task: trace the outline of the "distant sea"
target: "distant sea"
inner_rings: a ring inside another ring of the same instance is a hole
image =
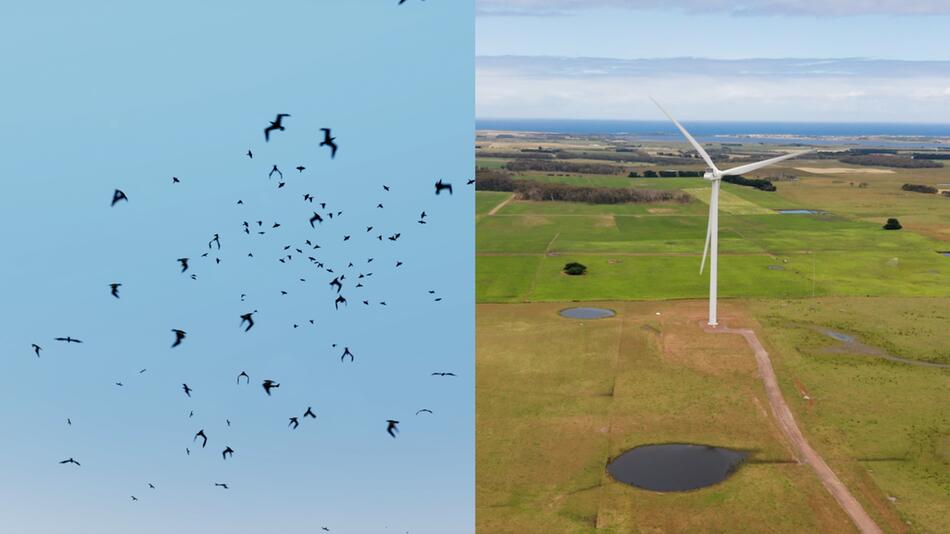
[[[950,139],[950,124],[912,123],[754,122],[699,121],[685,121],[684,126],[697,138],[705,142],[779,143],[783,144],[798,143],[813,145],[843,145],[946,148]],[[476,130],[532,131],[565,134],[609,135],[630,136],[646,140],[661,140],[682,136],[669,121],[578,120],[570,119],[476,119]]]

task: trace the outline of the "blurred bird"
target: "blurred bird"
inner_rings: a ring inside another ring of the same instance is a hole
[[[394,439],[399,431],[396,425],[400,422],[396,420],[387,420],[388,425],[387,427],[387,431]]]
[[[338,147],[334,142],[336,138],[331,136],[331,130],[328,128],[320,128],[324,133],[324,139],[319,146],[329,146],[331,149],[331,159],[334,158]]]
[[[118,189],[115,189],[111,205],[113,208],[117,202],[124,200],[128,203],[128,198],[124,192]]]
[[[276,130],[283,131],[286,129],[282,124],[283,117],[290,117],[289,114],[282,113],[277,115],[274,121],[270,121],[270,125],[264,130],[265,136],[265,142],[269,142],[269,138],[270,132]],[[248,152],[250,153],[250,149]]]

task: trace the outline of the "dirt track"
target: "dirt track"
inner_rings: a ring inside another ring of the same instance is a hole
[[[798,460],[811,466],[824,486],[832,495],[862,533],[871,534],[879,534],[883,532],[814,449],[812,449],[798,427],[791,412],[782,395],[768,354],[751,329],[733,329],[722,326],[708,327],[704,329],[710,333],[726,333],[742,335],[755,354],[760,376],[763,381],[772,412],[779,426],[791,445]]]

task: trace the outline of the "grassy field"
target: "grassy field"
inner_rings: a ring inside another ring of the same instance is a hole
[[[522,173],[516,178],[599,187],[638,187],[687,191],[691,202],[606,205],[512,200],[490,215],[506,195],[478,191],[476,252],[477,344],[477,527],[486,532],[736,532],[738,524],[746,532],[855,532],[852,524],[806,466],[795,465],[772,419],[752,354],[738,336],[709,336],[699,328],[705,313],[709,277],[699,275],[707,212],[708,183],[696,178],[640,178]],[[950,259],[935,252],[950,249],[950,199],[899,190],[902,183],[950,184],[950,167],[869,174],[865,166],[830,175],[821,170],[850,167],[834,160],[792,161],[778,170],[799,176],[797,180],[776,182],[777,193],[723,183],[720,217],[720,314],[727,325],[754,327],[771,354],[780,385],[805,435],[885,532],[950,533],[950,370],[901,364],[845,350],[816,328],[833,328],[904,359],[950,364]],[[750,461],[723,484],[692,492],[662,495],[614,483],[604,470],[607,460],[636,445],[663,442],[695,442],[755,451]],[[617,318],[588,321],[563,320],[556,312],[576,301],[617,309]],[[567,276],[560,271],[571,260],[588,266],[585,276]],[[572,149],[608,150],[601,141],[571,140]],[[823,211],[812,215],[781,215],[775,210],[797,208]],[[887,217],[899,217],[905,230],[881,230]],[[528,149],[540,145],[532,140],[517,140]]]

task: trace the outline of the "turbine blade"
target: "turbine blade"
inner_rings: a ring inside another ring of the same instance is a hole
[[[704,267],[709,247],[711,234],[711,221],[707,220],[707,227],[706,238],[703,253],[700,271],[700,275],[704,272]],[[712,206],[710,203],[710,212],[712,212]]]
[[[787,154],[766,160],[737,167],[735,167],[721,172],[723,176],[735,176],[756,170],[781,161],[789,159],[811,152],[812,150],[803,151]]]
[[[700,155],[711,169],[715,172],[718,172],[718,169],[712,161],[710,157],[702,147],[679,122],[660,105],[659,102],[651,97],[651,99],[657,106],[676,126]]]

